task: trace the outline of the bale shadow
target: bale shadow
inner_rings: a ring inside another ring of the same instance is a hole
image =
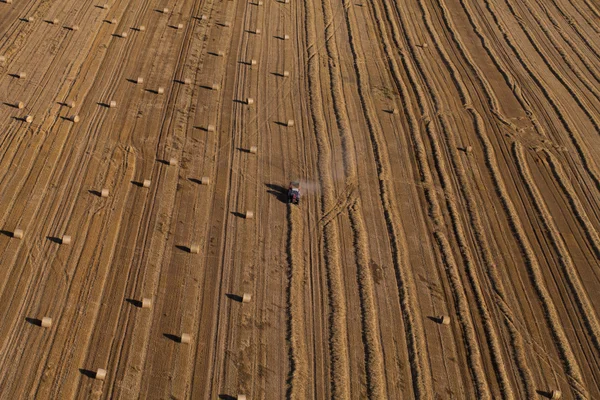
[[[252,63],[249,61],[240,60],[239,62],[238,60],[238,63],[243,65],[252,66]]]
[[[138,308],[142,308],[142,301],[137,300],[129,298],[124,299],[129,303]]]
[[[208,54],[213,56],[220,57],[221,55],[217,52],[208,52]]]
[[[536,390],[536,393],[547,398],[552,398],[552,393],[550,392],[540,390]]]
[[[27,317],[24,319],[29,323],[36,326],[41,326],[41,322],[42,322],[40,319]]]
[[[131,83],[136,84],[137,84],[137,79],[135,79],[127,78],[126,80]]]
[[[13,232],[5,230],[0,230],[0,234],[7,236],[12,238],[14,236]]]
[[[226,296],[227,297],[232,300],[241,303],[243,300],[242,296],[237,295],[235,294],[227,293]]]
[[[156,161],[165,165],[170,165],[168,160],[162,159],[156,159]]]
[[[237,150],[244,153],[250,153],[250,150],[245,148],[242,148],[238,147]]]
[[[212,86],[206,85],[200,85],[199,87],[203,89],[212,90]]]
[[[274,35],[273,38],[280,40],[286,40],[284,36],[276,35]]]
[[[246,100],[234,99],[233,102],[236,103],[242,104],[246,105],[247,103],[247,101]]]
[[[223,22],[219,22],[215,24],[222,27],[230,27],[230,24],[228,24]]]
[[[102,107],[106,108],[110,108],[110,104],[103,102],[97,102],[96,104]]]
[[[3,103],[4,105],[17,109],[18,109],[18,105],[14,103],[4,102]]]
[[[130,181],[132,184],[139,187],[143,187],[143,183],[138,181]]]
[[[62,242],[61,238],[56,237],[52,236],[47,236],[46,239],[54,243],[58,244],[62,244]]]
[[[14,73],[9,73],[8,75],[14,78],[20,79],[18,78],[20,78],[18,74]]]
[[[287,124],[287,122],[278,121],[274,121],[275,124],[281,126],[285,127],[289,126]]]
[[[287,203],[288,197],[288,190],[286,187],[275,184],[271,184],[267,183],[264,185],[268,188],[267,193],[274,195],[279,201],[283,203]]]
[[[196,184],[201,184],[201,180],[200,180],[196,178],[188,178],[188,180]]]
[[[150,93],[157,94],[159,94],[157,89],[146,89],[144,90]]]
[[[187,246],[179,245],[174,246],[178,249],[188,253],[192,252],[191,251],[191,249]]]
[[[227,394],[219,394],[218,398],[222,400],[235,400],[238,398]]]
[[[163,333],[163,335],[164,337],[177,343],[180,343],[181,341],[181,337],[178,335],[176,335],[168,333]]]
[[[230,213],[236,217],[243,218],[245,218],[245,214],[240,212],[233,211]]]
[[[97,372],[82,368],[79,368],[79,370],[81,374],[93,379],[97,378],[96,377],[96,373]]]

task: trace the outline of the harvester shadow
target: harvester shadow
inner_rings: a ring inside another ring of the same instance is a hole
[[[180,336],[168,333],[163,333],[163,335],[164,337],[177,343],[179,343],[181,342],[181,338]]]
[[[240,212],[233,211],[230,213],[236,217],[243,218],[245,218],[245,214]]]
[[[52,236],[47,236],[46,239],[54,243],[58,244],[62,244],[62,240],[60,238]]]
[[[187,246],[179,245],[174,246],[178,249],[183,251],[187,253],[190,253],[191,249]]]
[[[81,368],[79,370],[81,374],[93,379],[97,378],[96,377],[96,372],[94,371],[89,370]]]
[[[273,184],[268,184],[268,183],[264,185],[270,190],[267,190],[267,193],[274,195],[279,201],[283,203],[287,203],[287,188],[284,187],[279,185]]]
[[[242,296],[237,295],[235,294],[227,293],[226,296],[227,297],[232,300],[241,303],[243,300]]]
[[[138,300],[128,298],[124,299],[129,303],[138,308],[142,308],[142,302]]]
[[[41,326],[41,321],[40,319],[27,317],[24,319],[29,323],[36,326]]]

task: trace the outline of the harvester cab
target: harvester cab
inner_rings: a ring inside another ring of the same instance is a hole
[[[297,204],[295,205],[299,204],[300,198],[300,183],[297,181],[292,181],[289,186],[288,193],[288,203]]]

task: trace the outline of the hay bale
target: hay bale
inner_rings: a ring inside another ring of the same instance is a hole
[[[146,309],[150,309],[152,304],[152,302],[150,298],[143,298],[141,301],[141,308]]]
[[[143,84],[144,82],[144,78],[142,77],[138,77],[136,80],[136,84]]]
[[[80,121],[80,117],[77,115],[72,115],[70,118],[70,120],[74,123],[78,123]]]
[[[105,369],[99,368],[98,368],[95,375],[95,379],[100,380],[105,380],[107,372]]]
[[[118,23],[117,19],[114,19],[114,18],[110,20],[109,23],[112,24],[116,24]]]
[[[283,40],[289,40],[290,38],[290,36],[286,34],[283,36]]]
[[[252,98],[247,98],[246,103],[247,105],[251,105],[254,104],[254,99]]]
[[[293,127],[295,124],[294,120],[288,120],[286,124],[288,128],[289,127]]]
[[[422,46],[424,48],[428,48],[428,43],[423,43]]]
[[[100,197],[105,198],[107,198],[109,195],[109,190],[105,188],[101,190],[101,192]]]
[[[399,112],[398,108],[393,108],[392,110],[392,114],[397,115],[399,114]]]
[[[51,23],[51,24],[55,25],[59,24],[59,19],[56,18],[52,20]]]
[[[561,399],[562,395],[561,391],[559,390],[552,390],[550,393],[550,399],[552,400],[556,400]]]
[[[185,26],[181,23],[179,23],[176,28],[179,29],[183,29],[184,27]]]
[[[123,38],[127,38],[128,37],[128,33],[124,31],[118,35],[120,36],[119,37]]]
[[[32,123],[33,121],[33,116],[29,115],[27,115],[24,119],[24,121],[28,123]]]
[[[163,8],[162,12],[163,14],[167,14],[169,13],[169,9],[167,8]]]
[[[67,107],[72,108],[74,108],[76,104],[74,101],[68,101],[64,103]]]
[[[194,244],[190,246],[189,251],[192,254],[199,254],[200,252],[200,246],[198,244]]]
[[[151,180],[145,179],[143,182],[142,186],[145,188],[149,188],[151,184]]]
[[[24,233],[22,229],[15,229],[13,232],[13,233],[12,237],[18,239],[22,239],[24,235]]]
[[[217,53],[217,56],[222,57],[226,56],[225,55],[225,52],[221,50],[220,49]]]
[[[61,239],[61,244],[65,245],[69,245],[71,242],[71,236],[67,235],[63,235]]]
[[[245,213],[245,218],[248,219],[253,219],[254,217],[254,212],[252,211],[247,210]]]
[[[157,94],[164,94],[164,89],[163,87],[159,87],[157,90]]]
[[[257,60],[253,59],[250,61],[250,65],[254,66],[257,65]]]
[[[183,80],[184,84],[188,85],[192,84],[192,79],[190,78],[186,78]]]
[[[182,333],[180,337],[180,343],[185,344],[189,344],[191,339],[189,334],[185,333]]]
[[[256,154],[257,152],[257,146],[251,146],[249,150],[250,153],[252,154]]]
[[[5,0],[3,1],[7,4],[12,4],[12,0]]]
[[[99,7],[103,9],[108,9],[109,7],[109,5],[107,4],[103,4]]]
[[[225,27],[230,27],[231,25],[232,24],[228,21],[226,21],[221,24]]]
[[[210,177],[205,176],[200,179],[200,183],[203,185],[209,185],[210,183]]]
[[[80,27],[77,25],[75,25],[70,28],[72,31],[79,31]]]
[[[252,295],[249,293],[243,293],[242,300],[243,303],[249,303],[251,301]]]
[[[288,77],[290,76],[290,72],[286,70],[284,70],[282,75],[284,76],[282,77]]]
[[[116,108],[117,104],[116,101],[113,100],[109,102],[109,108]]]
[[[211,87],[211,89],[216,91],[220,90],[220,84],[216,83],[213,83]]]
[[[25,79],[27,76],[26,72],[23,72],[21,71],[16,74],[19,79]]]
[[[0,63],[4,64],[6,61],[6,57],[4,56],[0,56]]]
[[[471,145],[469,145],[465,147],[465,152],[467,153],[471,153],[473,149]]]
[[[27,21],[30,22],[35,22],[35,18],[33,16],[29,16],[28,18],[27,16]]]
[[[15,103],[14,102],[14,107],[18,108],[19,109],[23,109],[24,107],[24,103],[20,101],[19,101]]]
[[[239,394],[238,393],[237,398],[236,400],[247,400],[247,396],[243,394]]]
[[[439,316],[438,318],[438,322],[443,325],[449,325],[450,323],[450,318],[451,317],[443,315],[445,316]]]
[[[169,165],[172,166],[176,166],[177,164],[177,160],[174,158],[170,158],[169,161]]]
[[[215,132],[215,126],[213,125],[208,125],[207,127],[207,131],[210,132]]]
[[[146,26],[142,25],[138,27],[138,31],[143,32],[147,29],[144,27]]]
[[[258,6],[262,6],[263,5],[263,1],[258,1],[257,5],[258,3]]]
[[[40,325],[41,327],[46,328],[50,328],[52,325],[52,318],[48,317],[43,317],[41,320]]]
[[[208,16],[206,15],[201,15],[199,19],[202,20],[207,20],[208,18]]]
[[[261,29],[255,29],[254,34],[259,35],[261,34]]]

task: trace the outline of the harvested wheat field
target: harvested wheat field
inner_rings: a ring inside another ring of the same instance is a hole
[[[3,0],[0,13],[0,399],[545,399],[600,399],[600,2],[594,0],[107,0]],[[288,184],[300,181],[301,203],[288,203]]]

